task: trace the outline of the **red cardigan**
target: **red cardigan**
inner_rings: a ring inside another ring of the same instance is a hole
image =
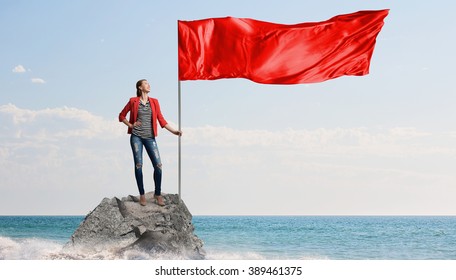
[[[121,122],[125,119],[128,112],[130,112],[129,121],[132,125],[136,122],[138,113],[138,109],[140,101],[140,97],[132,97],[119,114],[119,122]],[[167,122],[164,118],[161,112],[158,100],[154,98],[149,97],[149,101],[151,106],[152,114],[152,118],[151,122],[155,138],[158,134],[157,127],[157,119],[160,124],[162,128],[166,126]],[[132,130],[129,126],[128,130],[128,134],[132,134]]]

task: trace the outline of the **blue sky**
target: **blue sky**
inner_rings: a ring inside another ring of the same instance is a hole
[[[0,0],[0,185],[0,214],[86,214],[105,197],[136,195],[132,158],[125,126],[117,121],[117,116],[129,98],[135,94],[134,83],[141,78],[148,79],[152,87],[151,96],[158,98],[166,119],[173,124],[177,124],[177,21],[226,16],[245,17],[280,23],[294,23],[325,20],[337,15],[361,10],[392,9],[379,36],[371,63],[370,74],[362,77],[344,77],[318,84],[283,86],[258,84],[242,79],[182,82],[183,120],[183,198],[192,213],[201,215],[456,215],[456,206],[452,200],[456,195],[456,148],[454,71],[456,42],[453,19],[454,3],[450,1],[420,1],[411,3],[403,1],[205,1],[49,1],[12,1]],[[161,129],[158,142],[164,163],[163,192],[177,193],[177,138]],[[146,191],[153,191],[152,170],[145,167]]]

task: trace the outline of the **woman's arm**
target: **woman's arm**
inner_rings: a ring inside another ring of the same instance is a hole
[[[133,127],[131,123],[130,123],[126,118],[121,121],[130,128],[132,128]]]
[[[137,121],[133,124],[131,124],[125,117],[122,122],[130,128],[132,128],[136,126],[140,126],[141,124],[141,122],[139,121]]]
[[[131,99],[125,106],[119,114],[119,121],[124,123],[126,125],[131,129],[136,126],[140,126],[142,122],[136,121],[132,124],[127,120],[126,116],[131,110],[132,109],[131,104]]]
[[[172,133],[178,136],[182,136],[182,131],[177,130],[173,128],[173,127],[168,124],[167,124],[163,127]]]

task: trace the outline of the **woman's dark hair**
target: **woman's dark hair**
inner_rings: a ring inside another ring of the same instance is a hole
[[[137,93],[137,97],[140,97],[142,94],[141,88],[140,90],[139,88],[142,84],[143,81],[147,81],[146,79],[142,79],[138,81],[137,80],[136,87]]]

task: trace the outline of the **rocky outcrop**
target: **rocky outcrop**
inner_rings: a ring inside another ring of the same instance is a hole
[[[206,254],[202,248],[203,243],[193,232],[192,216],[183,201],[179,199],[178,195],[170,194],[163,195],[166,205],[163,207],[156,204],[153,197],[153,193],[146,193],[147,206],[140,206],[138,196],[130,196],[120,199],[116,197],[103,199],[99,205],[90,213],[86,217],[79,227],[74,233],[66,247],[86,251],[100,252],[107,249],[115,250],[118,255],[130,250],[140,250],[150,255],[170,256],[168,258],[203,259]]]

